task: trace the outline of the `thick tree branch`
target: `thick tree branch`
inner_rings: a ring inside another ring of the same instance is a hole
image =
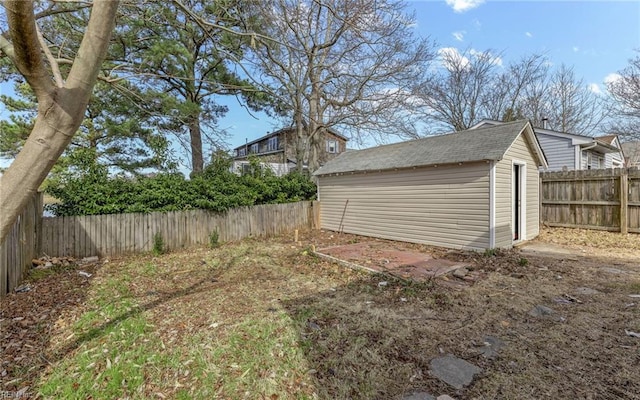
[[[21,0],[5,0],[5,6],[9,28],[9,34],[12,41],[14,54],[13,61],[18,70],[25,78],[39,99],[51,92],[53,87],[49,73],[46,69],[42,56],[36,28],[34,13],[33,2]]]
[[[6,55],[14,64],[15,62],[15,54],[13,46],[9,40],[4,35],[8,36],[9,35],[5,33],[1,35],[0,36],[0,51]]]
[[[37,25],[36,26],[36,30],[39,42],[48,61],[52,71],[57,87],[61,88],[65,85],[60,71],[58,63],[49,49]]]
[[[70,72],[65,87],[69,89],[91,90],[95,82],[100,71],[100,67],[108,49],[110,38],[115,25],[115,18],[116,12],[119,2],[116,0],[95,0],[87,28],[84,36]]]
[[[63,13],[74,12],[81,10],[85,8],[89,8],[93,6],[93,3],[91,2],[69,1],[77,5],[71,9],[71,7],[67,8],[54,8],[56,4],[55,3],[45,10],[44,10],[34,15],[36,20],[50,16]]]

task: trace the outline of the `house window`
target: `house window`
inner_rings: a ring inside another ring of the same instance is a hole
[[[257,143],[251,145],[250,150],[251,153],[258,153],[259,151],[259,144]]]
[[[237,150],[237,156],[245,156],[246,154],[246,150],[244,147]]]
[[[337,151],[337,141],[335,140],[327,140],[326,143],[326,152],[329,153],[336,153]]]
[[[278,150],[278,137],[276,136],[269,138],[267,142],[267,151],[273,151]]]
[[[582,151],[582,161],[583,169],[599,169],[604,168],[604,159],[603,155],[597,153]]]
[[[247,175],[251,173],[251,165],[248,163],[243,163],[242,166],[242,170],[241,174],[243,175]]]

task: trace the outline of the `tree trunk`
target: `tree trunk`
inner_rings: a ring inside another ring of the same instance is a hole
[[[74,118],[70,115],[58,104],[54,104],[46,110],[39,110],[34,127],[23,148],[1,178],[0,205],[1,230],[0,237],[3,239],[28,201],[36,192],[59,157],[72,139],[73,133],[80,124],[81,118]]]
[[[37,42],[25,40],[32,36],[36,30],[32,4],[19,0],[5,2],[11,36],[13,42],[11,50],[16,50],[11,58],[32,88],[38,100],[38,112],[34,127],[21,151],[0,180],[0,243],[4,240],[21,212],[31,198],[35,194],[55,163],[68,145],[81,124],[101,65],[107,50],[111,34],[114,28],[118,1],[95,1],[87,28],[71,70],[63,87],[54,87],[49,79],[43,79],[47,73],[43,63],[38,59],[41,49]]]
[[[310,174],[313,174],[320,166],[319,154],[321,150],[322,140],[321,130],[323,117],[320,111],[321,110],[320,97],[320,90],[319,77],[314,73],[310,73],[311,87],[311,91],[309,97],[309,130],[308,134],[309,140],[309,155],[308,166]]]
[[[309,172],[312,173],[316,171],[320,166],[320,158],[321,144],[322,144],[318,134],[318,131],[310,137],[309,156],[309,163],[308,161],[309,168]]]
[[[296,135],[296,140],[295,144],[296,154],[295,153],[296,159],[296,169],[299,173],[303,173],[304,171],[305,155],[308,141],[304,126],[302,113],[299,111],[295,111],[294,124]]]
[[[192,173],[197,173],[202,171],[204,167],[203,148],[201,131],[200,122],[200,113],[198,112],[190,118],[189,125],[190,141],[192,164]]]

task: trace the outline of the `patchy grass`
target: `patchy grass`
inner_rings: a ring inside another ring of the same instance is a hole
[[[581,250],[587,255],[603,257],[628,258],[636,259],[640,260],[640,234],[634,233],[623,235],[619,233],[603,231],[582,229],[566,228],[547,228],[540,231],[539,241],[561,245],[572,249]]]
[[[640,308],[629,294],[640,294],[640,267],[637,262],[599,258],[522,256],[518,251],[497,251],[490,258],[476,253],[452,252],[415,245],[405,246],[469,262],[470,268],[481,272],[482,279],[471,286],[452,285],[447,280],[437,279],[418,284],[346,269],[313,256],[308,248],[360,241],[360,237],[316,232],[301,234],[301,246],[291,245],[284,237],[268,240],[250,240],[158,256],[148,255],[113,260],[93,270],[91,280],[80,278],[72,267],[34,279],[32,292],[11,295],[2,301],[2,322],[14,330],[2,340],[14,344],[25,331],[6,323],[32,311],[25,328],[30,336],[41,338],[26,343],[37,350],[33,359],[23,359],[13,345],[2,347],[14,362],[2,365],[4,390],[14,391],[29,386],[28,393],[44,398],[93,399],[127,398],[132,399],[399,399],[415,390],[464,398],[534,399],[543,398],[631,398],[640,392],[637,369],[640,340],[625,334],[625,330],[640,332]],[[429,361],[442,354],[454,354],[484,369],[471,386],[457,391],[429,375]],[[483,358],[480,351],[485,334],[500,338],[506,345],[496,359]],[[538,304],[554,309],[553,318],[533,318],[528,311]],[[576,289],[585,286],[600,292],[581,296]],[[560,242],[559,233],[546,232]],[[580,300],[567,303],[567,295]]]
[[[344,284],[362,275],[355,272],[344,273],[335,266],[323,263],[301,248],[249,240],[215,249],[203,249],[159,257],[145,256],[119,260],[103,266],[93,281],[83,310],[74,310],[73,323],[56,326],[50,340],[48,359],[54,361],[38,381],[38,393],[45,398],[179,398],[302,398],[313,398],[314,389],[313,378],[304,352],[298,345],[300,324],[283,307],[284,302],[301,294],[327,290],[332,286]]]

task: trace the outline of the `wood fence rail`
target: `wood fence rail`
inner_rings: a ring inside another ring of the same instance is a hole
[[[549,226],[571,227],[615,231],[626,233],[631,232],[640,233],[640,168],[550,172],[543,172],[540,176],[540,208],[541,222]]]
[[[314,216],[312,201],[282,204],[262,205],[232,209],[222,213],[218,213],[202,210],[163,212],[60,217],[44,218],[41,232],[43,253],[52,256],[69,256],[77,258],[91,256],[111,256],[152,251],[155,233],[161,234],[166,250],[174,250],[209,243],[209,236],[216,231],[220,241],[230,241],[244,238],[275,235],[296,229],[310,228],[313,224]]]
[[[262,205],[232,209],[222,213],[197,210],[142,214],[143,213],[42,218],[42,195],[40,192],[24,210],[5,241],[0,247],[0,297],[17,287],[31,264],[32,259],[44,254],[50,256],[69,256],[77,258],[91,256],[111,256],[149,251],[153,249],[154,235],[161,234],[166,251],[207,244],[212,233],[217,232],[220,242],[238,240],[247,237],[270,236],[294,230],[319,227],[319,203],[310,201],[284,204]]]
[[[25,274],[32,265],[32,259],[38,256],[40,252],[40,248],[39,233],[41,225],[43,208],[43,197],[42,193],[38,193],[31,198],[23,211],[19,216],[12,229],[2,243],[0,243],[0,297],[19,286]]]

